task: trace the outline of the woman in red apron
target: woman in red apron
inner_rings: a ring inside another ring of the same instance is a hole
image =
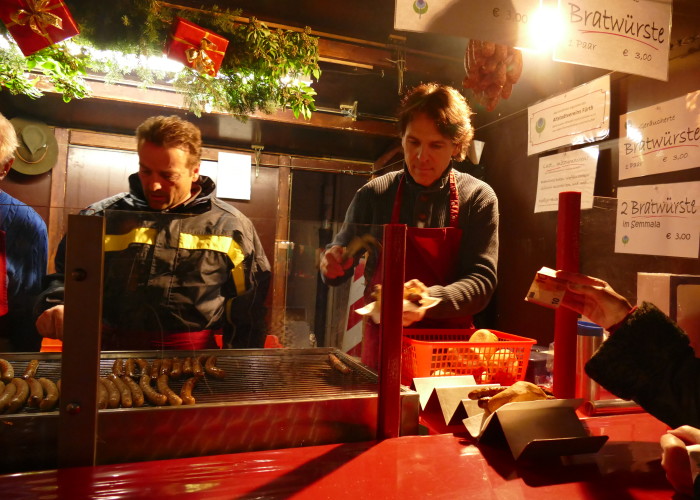
[[[411,90],[403,99],[399,119],[405,165],[403,171],[391,172],[371,180],[357,192],[348,209],[343,227],[321,259],[320,268],[326,284],[335,285],[346,280],[352,273],[355,258],[343,258],[346,245],[356,236],[368,231],[381,238],[382,224],[398,223],[407,225],[405,277],[408,283],[419,282],[429,296],[442,299],[434,308],[403,313],[404,327],[417,328],[471,328],[473,315],[486,307],[496,285],[496,272],[498,249],[498,213],[497,198],[489,185],[475,178],[452,168],[452,160],[463,161],[473,134],[470,119],[471,111],[462,95],[456,89],[436,84],[423,84]],[[378,362],[378,329],[369,319],[363,334],[362,361],[375,369]],[[375,252],[369,256],[367,266],[367,299],[374,283],[379,282],[381,258]]]

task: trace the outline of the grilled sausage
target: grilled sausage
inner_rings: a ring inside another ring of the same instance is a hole
[[[150,385],[151,377],[145,374],[140,376],[139,382],[139,386],[143,392],[146,399],[151,403],[157,406],[162,406],[166,404],[168,400],[166,396],[158,392]]]
[[[187,357],[183,360],[182,369],[182,374],[185,375],[192,375],[193,373],[193,364],[192,359],[191,357]]]
[[[14,369],[12,365],[9,361],[0,358],[0,379],[6,383],[10,383],[14,376]]]
[[[56,405],[58,401],[59,393],[57,385],[50,380],[46,378],[39,378],[38,380],[42,387],[44,392],[44,397],[39,403],[39,409],[42,411],[51,411]]]
[[[42,386],[37,379],[33,377],[26,378],[26,380],[29,386],[29,396],[27,402],[27,406],[34,408],[38,408],[41,401],[44,395]]]
[[[225,370],[221,369],[216,366],[217,360],[217,356],[213,355],[206,357],[205,355],[204,367],[205,373],[210,376],[217,379],[225,379]]]
[[[124,370],[124,374],[129,377],[134,377],[136,376],[135,369],[135,359],[133,358],[128,358],[125,363]]]
[[[139,369],[140,370],[138,375],[141,376],[145,374],[150,376],[149,367],[149,362],[142,358],[135,358],[134,360],[137,365],[138,365]]]
[[[176,357],[172,359],[172,361],[171,370],[169,375],[170,377],[175,379],[179,378],[182,374],[182,361],[180,358]]]
[[[24,373],[22,377],[26,380],[27,380],[36,376],[36,374],[39,364],[39,360],[35,359],[31,360],[30,360],[25,369]]]
[[[182,405],[183,401],[168,385],[168,378],[169,378],[167,374],[160,374],[157,380],[157,388],[160,393],[166,396],[168,403],[172,406],[178,406]]]
[[[203,376],[204,374],[204,369],[201,362],[201,356],[197,356],[199,357],[193,357],[192,360],[192,374],[195,376]]]
[[[120,397],[120,403],[122,407],[127,408],[132,408],[132,398],[130,389],[120,377],[113,373],[111,373],[106,376],[114,385],[117,389],[119,393]]]
[[[108,393],[108,408],[118,408],[120,404],[121,398],[121,394],[114,383],[109,379],[101,376],[100,381],[105,387]]]
[[[350,367],[349,367],[343,362],[333,353],[329,353],[328,357],[328,361],[332,368],[344,374],[350,374],[352,371]]]
[[[195,399],[192,394],[194,387],[200,379],[200,377],[189,377],[183,384],[181,391],[180,396],[182,400],[182,404],[187,405],[195,405]]]
[[[11,401],[14,397],[17,391],[17,386],[12,383],[8,383],[5,387],[3,392],[0,396],[0,412],[3,412],[9,405]]]
[[[97,388],[97,409],[103,409],[107,408],[108,404],[109,393],[108,393],[107,389],[103,383],[98,379]]]
[[[16,377],[12,379],[12,384],[16,386],[16,392],[14,396],[11,400],[8,409],[8,413],[13,413],[17,411],[22,408],[25,404],[28,398],[29,394],[29,387],[28,383],[24,379]]]
[[[120,379],[126,384],[131,393],[132,405],[134,407],[140,407],[144,405],[144,395],[142,390],[139,384],[134,381],[130,376],[125,376]]]
[[[164,375],[162,374],[168,375],[170,374],[172,366],[172,359],[170,358],[163,358],[161,362],[160,370],[159,371],[159,375]]]
[[[125,374],[124,366],[124,360],[121,358],[116,358],[113,364],[112,371],[112,373],[117,377],[119,377]]]
[[[156,379],[157,379],[160,374],[160,370],[162,362],[162,360],[160,359],[156,359],[151,363],[150,374],[151,378],[155,380]]]

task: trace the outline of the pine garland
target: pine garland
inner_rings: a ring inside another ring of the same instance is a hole
[[[25,58],[1,24],[1,32],[8,42],[6,48],[0,47],[0,84],[14,94],[24,94],[37,99],[43,94],[36,86],[38,79],[27,76],[33,72],[42,72],[62,95],[65,101],[90,96],[84,77],[89,73],[102,74],[107,81],[136,77],[144,86],[167,77],[171,79],[175,88],[184,95],[186,104],[195,114],[216,110],[233,114],[244,122],[249,115],[258,111],[269,113],[290,107],[296,117],[309,118],[315,109],[313,88],[305,82],[321,77],[318,62],[318,39],[310,35],[310,31],[273,30],[254,18],[247,22],[240,22],[240,12],[215,6],[199,9],[153,0],[109,0],[108,8],[95,8],[94,0],[64,0],[82,33],[70,40],[86,49],[77,54],[68,52],[66,42],[53,45]],[[158,56],[162,54],[173,20],[177,15],[229,39],[229,48],[216,78],[186,67],[177,74],[168,76],[140,66],[130,69],[120,68],[114,60],[96,58],[90,48],[144,56]]]

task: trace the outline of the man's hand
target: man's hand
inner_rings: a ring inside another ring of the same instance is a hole
[[[700,429],[685,425],[669,431],[664,435],[661,436],[660,442],[662,449],[662,465],[666,473],[666,476],[671,485],[679,492],[693,497],[693,479],[691,475],[691,467],[686,445],[700,444]]]
[[[352,258],[343,259],[344,247],[336,245],[331,247],[321,255],[319,266],[321,273],[328,278],[332,279],[340,277],[344,275],[346,270],[352,266],[353,262]]]
[[[423,297],[428,297],[428,289],[420,280],[412,279],[405,283],[404,284],[404,298],[406,298],[408,294],[417,294]],[[420,321],[425,317],[426,309],[422,308],[419,308],[415,310],[404,310],[402,316],[402,324],[404,327],[409,326],[414,323]]]
[[[62,340],[63,336],[64,305],[58,305],[44,311],[37,319],[35,323],[38,333],[44,337]]]
[[[587,317],[592,321],[606,329],[622,321],[632,308],[627,299],[613,290],[608,283],[602,280],[581,274],[564,271],[557,271],[557,277],[568,281],[568,290],[583,297],[582,305],[574,304],[562,304]]]

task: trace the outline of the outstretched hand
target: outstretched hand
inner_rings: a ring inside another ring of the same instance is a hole
[[[570,303],[564,303],[563,305],[585,316],[594,322],[606,329],[622,321],[632,308],[626,298],[619,294],[605,281],[585,275],[566,271],[557,271],[556,277],[568,281],[568,290],[581,296],[583,300]]]

